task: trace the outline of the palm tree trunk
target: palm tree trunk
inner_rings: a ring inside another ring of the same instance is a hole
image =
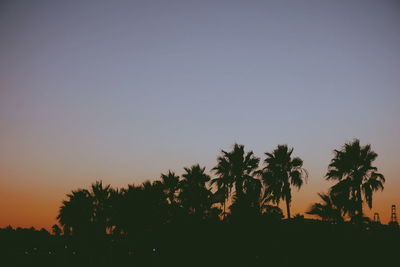
[[[243,189],[242,191],[242,188],[241,181],[236,181],[235,185],[236,195],[237,199],[241,199]]]
[[[286,199],[287,216],[289,220],[291,218],[290,211],[290,204],[289,200]]]
[[[224,201],[223,214],[223,218],[225,221],[226,211],[226,204],[230,196],[230,188],[227,184],[227,186],[225,186],[225,192]]]
[[[226,208],[226,199],[224,199],[223,208],[223,220],[225,220],[226,211],[225,206]]]
[[[358,204],[357,202],[358,216],[360,220],[361,220],[363,216],[362,198],[361,190],[358,190],[357,193],[357,200]]]

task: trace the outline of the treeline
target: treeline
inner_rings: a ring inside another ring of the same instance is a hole
[[[235,144],[230,152],[222,150],[217,159],[217,164],[212,170],[213,178],[205,172],[205,168],[197,164],[184,168],[184,172],[180,177],[172,171],[161,175],[159,180],[145,182],[139,185],[129,184],[127,188],[115,189],[99,181],[93,184],[90,189],[79,189],[71,192],[63,202],[57,217],[65,235],[87,233],[94,229],[98,234],[113,233],[129,234],[141,229],[151,229],[162,225],[189,218],[195,220],[248,220],[263,215],[279,219],[284,215],[277,205],[283,200],[286,205],[286,218],[291,218],[292,189],[301,189],[308,177],[308,172],[303,166],[303,159],[293,156],[293,149],[285,145],[279,145],[271,152],[266,153],[263,162],[250,151],[246,152],[243,145]],[[373,193],[378,190],[383,190],[384,177],[373,164],[377,156],[369,145],[361,146],[359,140],[355,140],[334,151],[334,156],[328,168],[326,179],[336,181],[328,192],[320,195],[322,202],[313,204],[307,213],[317,216],[326,221],[341,222],[348,220],[357,223],[367,220],[364,216],[363,207],[364,202],[372,208]],[[55,225],[55,231],[59,231]]]
[[[336,182],[327,193],[320,194],[321,203],[311,203],[307,213],[318,216],[321,220],[308,220],[299,214],[291,217],[292,190],[301,190],[308,178],[308,171],[304,168],[302,159],[293,155],[293,149],[285,145],[280,145],[260,159],[251,151],[245,151],[244,146],[235,144],[231,151],[221,151],[215,167],[211,169],[212,176],[206,173],[205,167],[196,164],[185,168],[181,176],[172,171],[162,174],[159,179],[116,189],[98,180],[87,189],[73,190],[62,203],[57,217],[59,224],[52,227],[53,236],[48,235],[50,246],[57,249],[48,251],[57,256],[47,260],[48,266],[83,266],[290,266],[298,265],[331,266],[366,266],[383,263],[381,256],[393,250],[391,244],[400,241],[398,228],[391,228],[370,222],[364,215],[363,206],[372,207],[373,193],[377,190],[383,190],[384,178],[372,164],[378,155],[371,150],[370,145],[361,146],[359,140],[355,140],[335,150],[325,178]],[[37,257],[32,247],[24,252],[10,254],[31,263],[35,260],[44,267],[43,256]],[[379,248],[375,248],[376,257],[365,257],[365,252],[379,243]],[[280,202],[285,202],[285,214],[278,206]]]

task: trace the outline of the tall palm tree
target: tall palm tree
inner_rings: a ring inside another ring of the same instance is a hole
[[[93,203],[93,222],[96,228],[98,234],[102,235],[106,233],[107,228],[111,227],[110,222],[111,208],[112,210],[111,203],[111,199],[112,189],[110,185],[103,186],[102,181],[97,181],[91,185],[91,189],[90,193]]]
[[[142,190],[141,186],[130,184],[127,188],[123,188],[119,194],[114,194],[114,204],[113,209],[114,213],[113,218],[115,221],[117,231],[122,232],[126,234],[132,234],[138,230],[142,230],[139,228],[143,226],[141,222],[145,219],[141,211],[144,210],[142,201],[141,194]]]
[[[300,189],[306,179],[307,181],[308,174],[307,170],[303,168],[303,161],[298,157],[292,158],[293,148],[290,148],[286,145],[279,145],[270,153],[264,153],[268,157],[263,161],[266,165],[261,173],[261,175],[265,185],[265,196],[267,201],[271,201],[276,204],[279,204],[280,200],[284,200],[286,202],[287,214],[288,219],[290,219],[290,205],[292,200],[291,191],[291,186]]]
[[[308,214],[315,215],[322,219],[322,220],[329,221],[338,222],[342,222],[344,221],[343,217],[344,213],[342,203],[335,195],[322,193],[324,194],[318,193],[320,194],[318,194],[322,201],[322,203],[314,203],[311,207],[306,213]]]
[[[259,179],[255,178],[248,178],[244,181],[243,188],[243,193],[238,197],[237,195],[233,196],[232,204],[230,208],[231,216],[236,217],[243,219],[250,219],[262,214],[262,206],[260,205],[262,202],[261,194],[262,190],[262,183]]]
[[[165,193],[163,192],[164,188],[160,181],[150,182],[151,181],[146,181],[140,185],[128,185],[128,187],[121,190],[117,193],[113,194],[112,216],[114,228],[116,233],[120,232],[121,233],[127,234],[131,237],[133,237],[144,232],[149,231],[166,222],[167,204],[167,198]]]
[[[211,187],[216,184],[217,190],[213,195],[216,200],[215,203],[219,203],[223,205],[223,216],[227,215],[226,214],[226,203],[229,197],[233,182],[232,183],[231,177],[225,176],[220,174],[220,176],[216,178],[211,179],[210,183]],[[215,173],[219,174],[218,172]]]
[[[111,187],[109,199],[109,204],[111,208],[109,214],[109,226],[113,234],[119,234],[123,233],[125,229],[124,226],[124,212],[125,212],[123,204],[124,198],[124,189],[112,188]]]
[[[385,179],[383,175],[377,172],[377,168],[372,165],[373,161],[379,156],[372,150],[370,145],[360,146],[360,141],[356,139],[351,142],[346,144],[339,150],[334,150],[334,157],[331,161],[325,179],[337,181],[337,183],[331,188],[332,194],[339,194],[346,197],[349,203],[346,208],[346,210],[352,219],[363,218],[363,200],[367,203],[368,207],[372,208],[373,193],[378,190],[383,190]]]
[[[215,184],[218,190],[223,190],[226,196],[224,203],[224,212],[227,199],[229,199],[233,186],[235,187],[236,200],[241,199],[245,191],[246,184],[250,190],[250,184],[256,184],[257,182],[252,180],[256,179],[254,176],[259,164],[260,159],[256,157],[252,151],[245,153],[243,145],[235,144],[231,152],[221,150],[221,155],[217,159],[217,165],[212,169],[218,177],[211,180],[211,185]]]
[[[209,199],[211,193],[206,187],[206,183],[210,181],[210,176],[205,173],[205,167],[201,167],[197,164],[190,167],[184,167],[185,172],[182,176],[179,187],[180,187],[179,199],[181,200],[183,206],[188,212],[201,217],[203,216],[205,211],[209,208],[210,204]]]
[[[164,222],[166,218],[167,206],[167,198],[164,192],[163,184],[159,181],[149,182],[151,181],[146,181],[141,185],[139,193],[139,201],[136,205],[142,205],[139,208],[142,216],[144,220],[145,227],[154,228]]]
[[[176,199],[176,194],[179,188],[179,179],[180,177],[173,172],[169,170],[167,174],[161,174],[161,182],[163,186],[165,194],[167,195],[167,198],[170,204],[175,203]]]
[[[81,231],[83,228],[87,230],[89,226],[97,234],[101,235],[106,233],[106,229],[110,226],[111,203],[110,199],[112,191],[111,185],[103,186],[102,181],[97,181],[91,185],[90,191],[81,189],[74,191],[70,194],[67,194],[68,200],[65,200],[60,208],[57,218],[62,226],[64,227],[64,231],[72,230],[74,233]]]
[[[92,200],[89,191],[83,189],[79,189],[67,195],[68,199],[63,201],[58,214],[57,218],[60,224],[64,229],[64,233],[71,233],[79,235],[87,231],[90,227],[92,222],[93,206]]]

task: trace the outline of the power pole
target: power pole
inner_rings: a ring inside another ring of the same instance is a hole
[[[391,219],[389,223],[389,225],[397,226],[399,225],[397,219],[396,209],[396,205],[392,205],[391,208]]]
[[[375,212],[374,215],[374,219],[372,220],[376,223],[380,223],[378,224],[382,223],[380,221],[379,213]]]
[[[396,205],[392,205],[391,208],[391,222],[394,223],[398,223],[397,220],[396,209]]]

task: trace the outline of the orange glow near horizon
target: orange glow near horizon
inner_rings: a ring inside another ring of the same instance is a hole
[[[17,182],[16,176],[12,180],[13,174],[10,170],[8,173],[3,169],[1,173],[1,177],[10,177],[10,180],[6,181],[2,180],[2,184],[0,188],[0,227],[5,227],[9,225],[13,227],[30,227],[51,229],[51,225],[57,223],[56,218],[59,206],[67,193],[78,188],[89,188],[90,184],[97,179],[68,179],[67,177],[79,176],[79,174],[72,173],[57,177],[57,173],[53,173],[54,179],[43,179],[44,173],[35,174],[31,172],[26,173],[14,173],[14,175],[18,175],[26,176],[30,173],[30,182],[25,181]],[[299,213],[304,215],[310,219],[312,217],[304,214],[311,204],[319,200],[316,193],[326,191],[332,183],[315,177],[316,173],[311,170],[310,173],[309,182],[303,186],[299,192],[293,189],[292,215]],[[374,196],[373,209],[364,208],[367,216],[372,217],[374,212],[379,212],[382,223],[387,223],[390,218],[390,206],[393,204],[398,204],[398,197],[397,193],[400,188],[393,178],[394,174],[389,171],[385,173],[387,181],[383,192],[376,192]],[[122,177],[119,179],[102,179],[104,183],[120,188],[132,183],[137,184],[145,180],[130,180]],[[283,202],[280,206],[285,214],[287,214]],[[50,172],[46,175],[51,178]],[[93,174],[92,177],[101,177]]]

